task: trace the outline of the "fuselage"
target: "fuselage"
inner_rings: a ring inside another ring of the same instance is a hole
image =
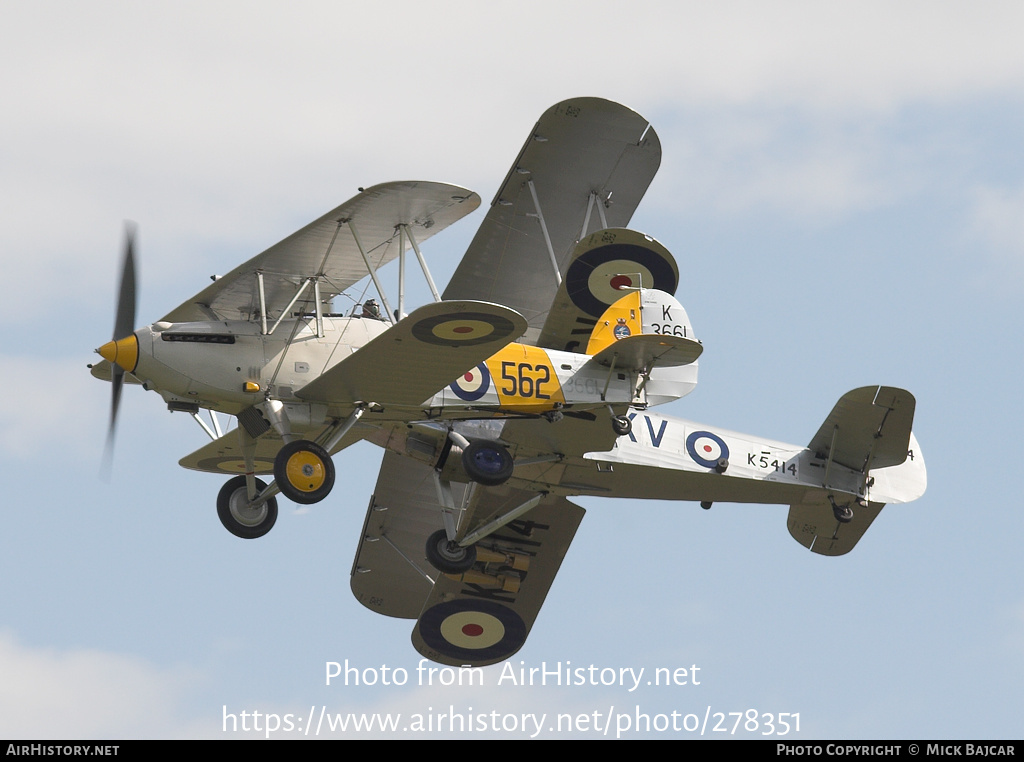
[[[620,372],[597,363],[591,356],[512,343],[458,377],[420,405],[419,421],[511,418],[613,408],[628,413],[633,429],[606,449],[542,464],[517,466],[512,482],[524,487],[563,493],[680,500],[798,503],[825,488],[826,461],[806,448],[659,415],[649,406],[684,396],[696,386],[697,364],[655,370],[645,385],[635,371]],[[157,323],[134,332],[138,355],[131,372],[147,389],[158,392],[172,409],[206,408],[235,416],[270,397],[288,404],[295,432],[316,430],[352,411],[299,398],[302,388],[386,331],[390,324],[372,317],[323,317],[321,333],[314,318],[286,319],[269,335],[251,321]],[[840,466],[829,469],[827,489],[878,502],[907,502],[924,493],[924,462],[913,439],[905,465],[872,472],[873,479]],[[389,415],[386,404],[382,413],[368,413],[362,423],[388,428],[410,419],[408,409]],[[403,452],[402,437],[390,435],[375,438],[383,446]]]
[[[924,493],[926,478],[923,456],[912,434],[907,461],[901,466],[874,470],[867,482],[862,473],[833,464],[829,468],[825,458],[803,447],[646,411],[631,411],[632,432],[618,439],[611,451],[587,453],[581,463],[573,463],[562,477],[565,482],[585,487],[587,494],[653,499],[796,504],[825,489],[826,473],[829,490],[880,503],[907,503]]]
[[[258,324],[247,321],[180,323],[157,323],[135,331],[137,361],[130,371],[148,390],[156,391],[171,405],[189,404],[234,415],[269,396],[284,402],[298,402],[301,389],[387,330],[389,324],[373,318],[349,317],[325,317],[320,335],[312,317],[283,321],[272,334],[263,334]],[[590,356],[511,343],[475,367],[458,374],[450,384],[422,403],[423,417],[435,418],[446,415],[477,417],[536,414],[565,409],[648,404],[646,390],[637,395],[637,372],[609,369],[591,361]],[[697,363],[681,368],[658,369],[650,382],[659,402],[680,397],[696,387]],[[325,416],[338,416],[347,411],[325,408]]]

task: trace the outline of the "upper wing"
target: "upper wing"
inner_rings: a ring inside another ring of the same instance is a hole
[[[836,463],[853,470],[865,473],[870,469],[899,465],[907,459],[916,400],[909,391],[890,387],[870,386],[853,390],[842,396],[807,447],[821,458],[830,458]]]
[[[481,299],[509,306],[525,316],[531,329],[527,336],[528,344],[536,341],[558,287],[546,238],[549,242],[560,272],[564,273],[576,242],[592,228],[626,226],[661,163],[660,140],[645,118],[622,105],[598,98],[577,98],[557,104],[543,113],[498,191],[483,222],[443,295],[445,299]]]
[[[161,319],[170,322],[185,322],[215,319],[253,319],[258,315],[259,303],[257,273],[262,273],[268,318],[276,318],[286,308],[305,277],[320,276],[320,296],[326,302],[366,276],[368,272],[353,233],[357,234],[373,266],[379,268],[399,255],[396,226],[407,225],[417,242],[421,242],[476,209],[480,202],[479,195],[460,187],[441,183],[408,181],[387,183],[371,187],[230,272]],[[310,289],[295,304],[296,311],[312,311],[314,296]]]
[[[345,404],[361,401],[396,406],[417,406],[449,384],[459,375],[487,358],[522,334],[526,327],[524,318],[512,310],[482,302],[436,302],[419,308],[297,392],[300,398],[332,404]]]

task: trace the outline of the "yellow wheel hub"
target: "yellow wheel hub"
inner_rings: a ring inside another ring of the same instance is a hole
[[[323,461],[313,453],[300,450],[288,458],[285,471],[290,485],[303,492],[312,492],[318,489],[324,484],[326,477],[326,471]]]

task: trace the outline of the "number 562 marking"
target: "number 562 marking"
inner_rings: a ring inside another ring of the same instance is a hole
[[[525,362],[503,361],[501,365],[501,379],[508,384],[502,386],[501,393],[506,396],[547,400],[551,398],[544,388],[551,380],[551,370],[549,366],[541,364],[535,366]]]

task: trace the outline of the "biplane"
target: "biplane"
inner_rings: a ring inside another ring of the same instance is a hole
[[[420,654],[446,665],[485,665],[505,659],[522,648],[585,512],[571,497],[598,496],[712,502],[787,504],[790,535],[812,552],[833,557],[851,550],[887,503],[911,502],[926,491],[926,468],[912,429],[916,399],[904,389],[877,385],[844,394],[805,448],[662,415],[653,410],[694,390],[702,346],[676,293],[680,271],[671,253],[655,239],[626,226],[661,163],[660,139],[645,118],[622,105],[592,97],[559,102],[540,117],[496,193],[473,240],[443,293],[435,285],[419,244],[480,206],[477,193],[436,182],[391,182],[360,190],[359,194],[222,277],[148,327],[135,329],[135,258],[131,234],[127,240],[114,333],[91,372],[113,382],[109,452],[123,384],[136,383],[160,395],[170,410],[192,414],[213,440],[180,460],[182,467],[228,476],[216,500],[219,519],[231,534],[250,539],[265,535],[278,519],[277,494],[303,505],[327,499],[335,482],[334,456],[362,439],[385,449],[351,570],[351,591],[364,606],[379,614],[416,620],[411,639]],[[414,255],[434,300],[406,313],[404,275]],[[337,313],[335,302],[369,277],[376,297]],[[397,303],[389,302],[380,269],[397,259]],[[235,429],[223,430],[218,415],[237,417]]]

